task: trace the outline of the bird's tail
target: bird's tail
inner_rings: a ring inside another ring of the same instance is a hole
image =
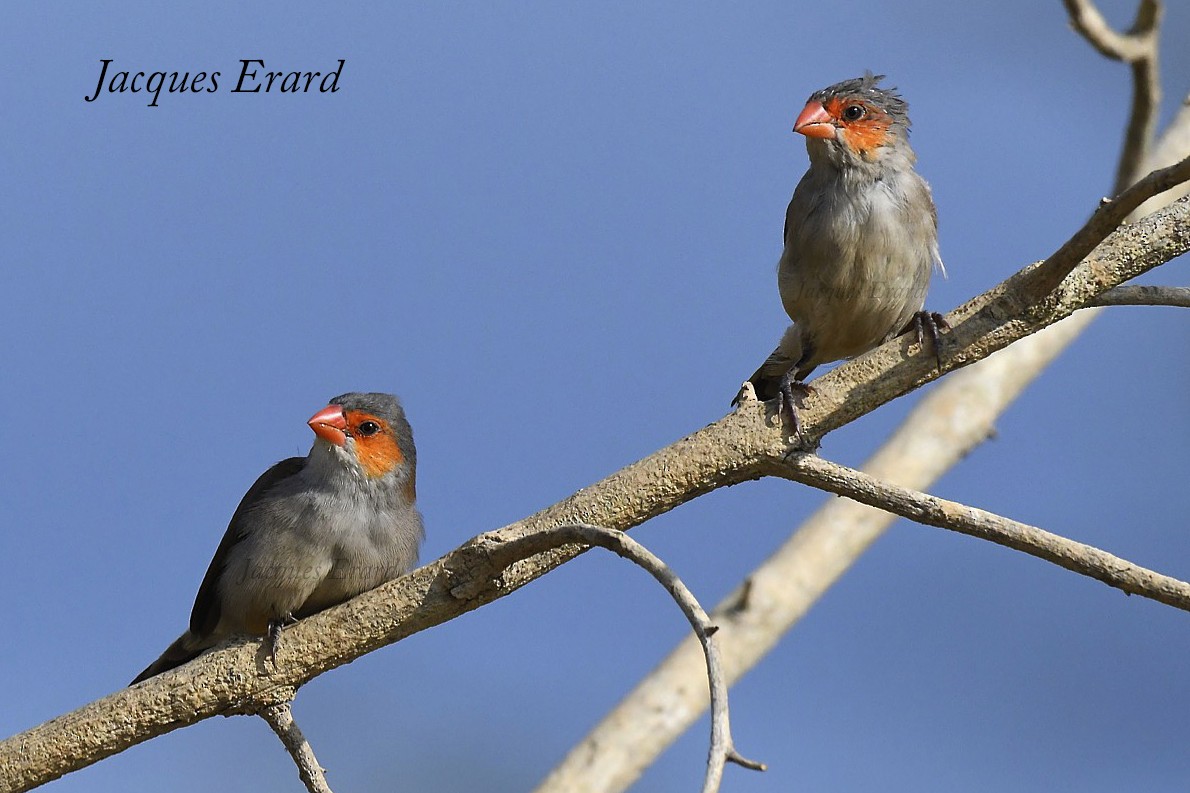
[[[134,685],[153,676],[177,667],[191,660],[208,648],[200,639],[188,630],[168,647],[159,658],[142,671],[129,685]]]
[[[792,368],[793,362],[780,356],[778,351],[769,357],[765,362],[747,381],[753,385],[758,401],[767,401],[777,396],[782,377]],[[737,395],[732,405],[738,404],[741,395]]]
[[[777,397],[782,379],[794,366],[800,366],[794,374],[796,380],[802,380],[816,367],[804,365],[805,351],[796,325],[790,325],[785,332],[778,346],[773,352],[748,380],[753,385],[758,401],[766,401]],[[732,404],[737,405],[742,394],[737,394]]]

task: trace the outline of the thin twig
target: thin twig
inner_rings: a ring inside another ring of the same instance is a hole
[[[622,532],[590,524],[572,523],[506,542],[494,538],[489,550],[490,561],[497,569],[506,569],[517,562],[558,547],[574,544],[603,547],[631,561],[648,572],[670,593],[688,620],[702,647],[709,684],[712,717],[711,740],[703,789],[703,793],[714,793],[719,790],[725,765],[729,761],[753,770],[765,770],[765,765],[745,758],[736,751],[731,735],[728,700],[728,688],[719,649],[714,637],[717,630],[697,600],[677,574],[649,550]]]
[[[1121,193],[1115,198],[1099,206],[1085,225],[1053,254],[1030,274],[1027,290],[1037,302],[1046,297],[1101,243],[1117,229],[1136,208],[1149,199],[1190,179],[1190,156],[1173,165],[1154,171]]]
[[[289,702],[283,702],[260,709],[259,714],[269,725],[281,741],[297,766],[301,780],[310,793],[333,793],[325,778],[325,771],[318,762],[309,743],[293,718]]]
[[[946,529],[982,539],[1029,554],[1077,573],[1099,580],[1128,594],[1134,594],[1190,612],[1190,583],[1157,573],[1101,550],[989,512],[879,480],[863,472],[825,460],[813,454],[797,453],[775,466],[782,476],[902,516],[919,523]]]
[[[1088,307],[1125,306],[1162,306],[1190,308],[1190,287],[1135,285],[1118,286],[1103,293],[1091,301]]]

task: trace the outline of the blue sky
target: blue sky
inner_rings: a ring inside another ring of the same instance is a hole
[[[15,733],[120,688],[183,629],[198,585],[238,498],[267,465],[309,448],[306,418],[343,390],[387,390],[402,396],[417,434],[427,562],[473,536],[533,512],[723,415],[738,385],[771,349],[785,325],[774,278],[784,206],[807,161],[790,124],[811,91],[870,69],[888,74],[910,103],[920,168],[935,190],[949,279],[935,282],[927,305],[945,312],[1061,245],[1110,188],[1128,101],[1127,68],[1105,61],[1070,31],[1058,1],[645,4],[201,4],[4,4],[0,17],[4,142],[0,228],[5,263],[0,491],[4,508],[0,735]],[[975,540],[900,522],[733,693],[733,725],[741,751],[771,764],[766,775],[728,769],[731,791],[839,790],[938,791],[1182,789],[1190,778],[1187,615]],[[595,551],[502,601],[321,677],[301,691],[294,710],[337,790],[528,790],[686,631],[679,612],[643,573]],[[945,477],[932,491],[1068,535],[1180,578],[1189,578],[1190,341],[1184,309],[1110,309],[1001,419],[998,435]],[[761,481],[710,494],[634,531],[711,606],[827,497],[787,482]],[[300,789],[289,759],[262,721],[215,719],[152,741],[52,784],[54,791]],[[127,70],[222,71],[216,94],[105,95],[89,104],[102,57]],[[240,58],[262,58],[271,70],[325,70],[346,59],[336,95],[230,94]],[[700,722],[635,787],[641,791],[691,790],[702,776],[707,730]],[[1164,36],[1165,120],[1190,89],[1190,6],[1169,2]],[[912,395],[826,438],[823,455],[858,465],[912,406]],[[1144,279],[1153,283],[1190,283],[1184,259]],[[1133,0],[1102,1],[1115,24],[1130,22]]]

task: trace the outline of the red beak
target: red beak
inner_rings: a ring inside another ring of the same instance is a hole
[[[341,447],[345,445],[347,436],[346,432],[347,426],[343,409],[337,405],[331,405],[318,412],[308,420],[308,424],[317,436],[333,444]]]
[[[836,137],[836,129],[831,117],[820,102],[812,101],[807,103],[803,110],[797,118],[793,127],[793,131],[804,135],[810,138],[833,139]]]

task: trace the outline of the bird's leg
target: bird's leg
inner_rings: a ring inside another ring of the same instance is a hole
[[[777,417],[788,416],[793,426],[794,436],[800,441],[804,440],[802,423],[795,404],[795,400],[799,400],[813,393],[813,387],[795,377],[796,366],[786,371],[782,376],[778,384],[777,409]]]
[[[282,618],[270,620],[268,626],[266,638],[266,643],[273,666],[276,668],[277,664],[276,654],[280,639],[282,629],[286,626],[295,623],[297,620],[293,617],[292,613],[287,613],[281,617]]]
[[[936,312],[923,311],[914,313],[912,323],[919,348],[924,350],[925,337],[928,336],[934,351],[938,369],[942,370],[942,362],[940,348],[941,344],[939,330],[951,328],[943,316]]]

